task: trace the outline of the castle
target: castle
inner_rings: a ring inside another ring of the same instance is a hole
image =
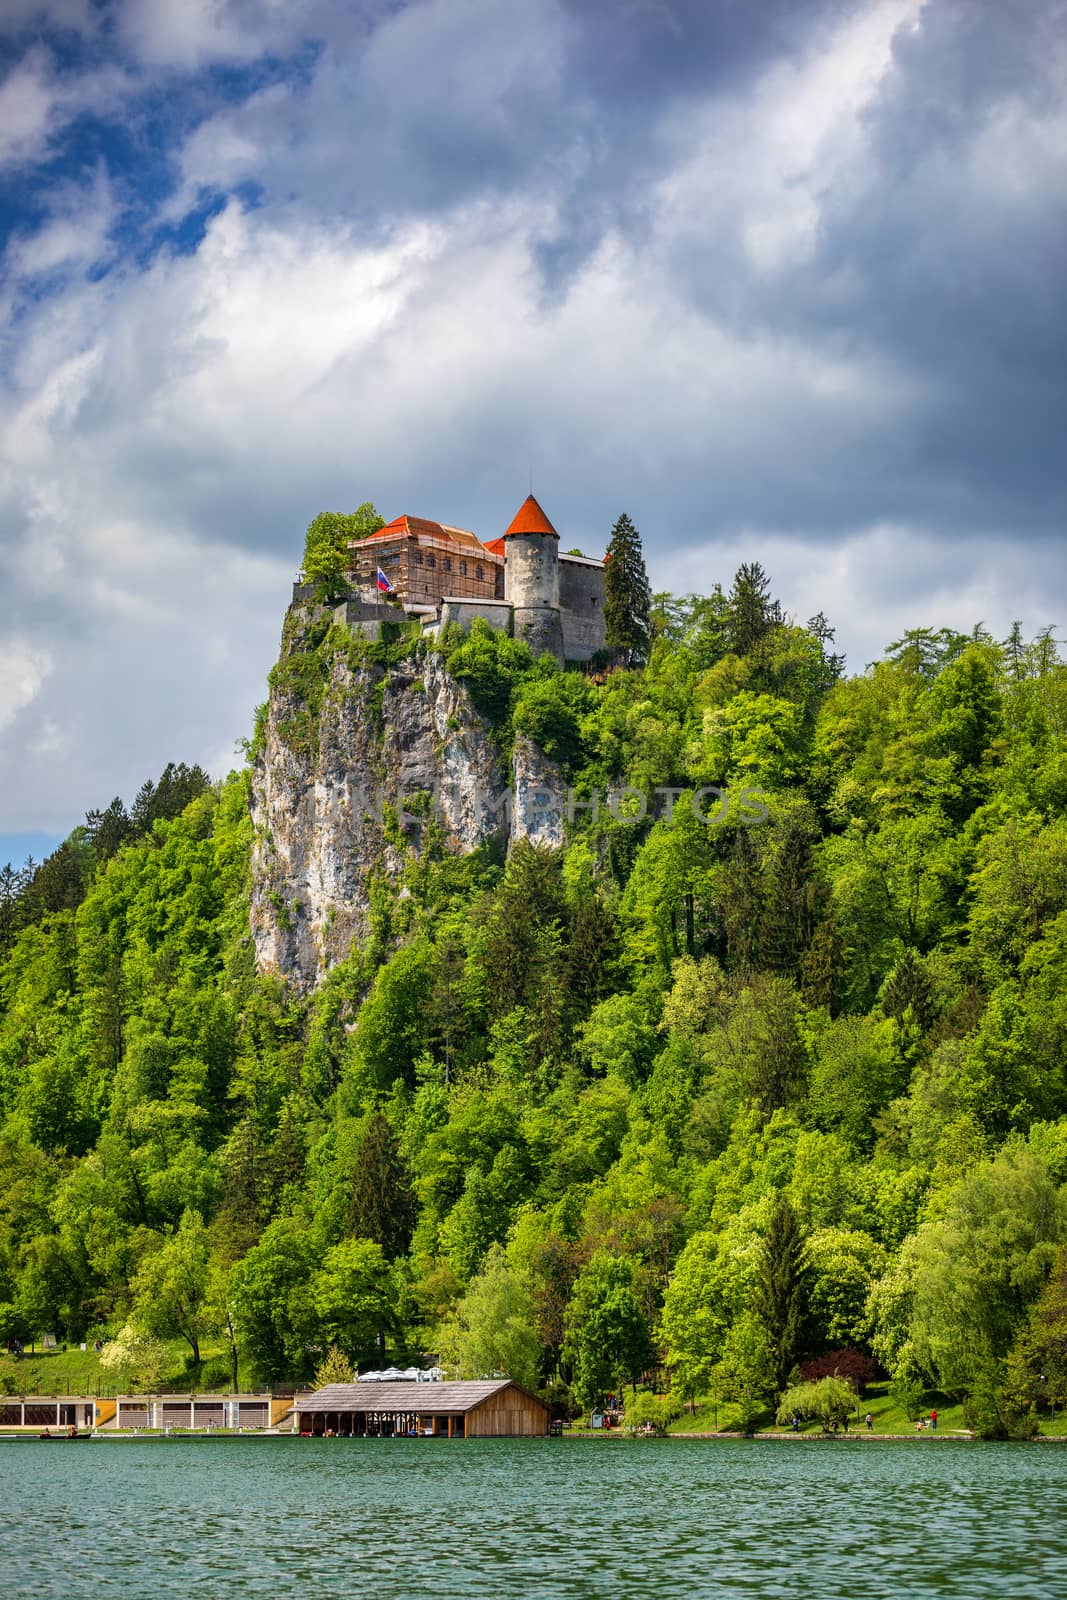
[[[501,536],[484,543],[468,530],[404,514],[375,533],[349,545],[351,584],[356,597],[336,606],[337,619],[365,637],[380,637],[382,623],[396,622],[398,610],[421,621],[425,634],[434,638],[449,622],[468,628],[475,618],[527,642],[535,654],[550,653],[560,662],[586,662],[604,647],[604,562],[560,551],[558,532],[531,493]],[[307,585],[296,586],[294,603],[312,598]]]

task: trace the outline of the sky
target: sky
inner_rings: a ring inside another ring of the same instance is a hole
[[[40,855],[94,808],[181,759],[225,774],[264,694],[308,521],[371,499],[387,519],[407,511],[498,536],[532,486],[569,546],[599,554],[622,511],[639,526],[654,588],[706,592],[745,560],[761,560],[784,607],[800,621],[823,610],[856,672],[910,627],[1067,628],[1064,476],[1067,135],[1067,8],[1056,0],[295,0],[5,0],[0,9],[0,861]]]

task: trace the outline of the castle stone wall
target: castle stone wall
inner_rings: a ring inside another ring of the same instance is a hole
[[[510,602],[447,597],[441,603],[440,620],[442,626],[448,623],[456,623],[468,629],[476,617],[485,620],[495,631],[510,632],[512,608]]]
[[[516,607],[513,614],[513,630],[515,637],[523,640],[536,656],[547,652],[554,656],[562,666],[564,659],[564,642],[559,607]]]
[[[588,661],[604,646],[604,617],[605,575],[603,566],[598,563],[561,555],[559,561],[559,586],[564,655],[568,661]]]

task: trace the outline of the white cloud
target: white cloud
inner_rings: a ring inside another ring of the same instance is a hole
[[[826,198],[833,190],[858,181],[867,161],[869,133],[864,115],[877,99],[893,63],[893,41],[901,29],[914,27],[921,9],[918,0],[880,0],[874,5],[857,9],[831,31],[817,31],[802,54],[770,65],[755,86],[730,97],[709,99],[695,118],[691,107],[680,108],[672,120],[679,159],[660,187],[659,228],[670,250],[683,242],[725,232],[738,238],[750,271],[770,276],[807,261],[815,249]]]
[[[119,30],[124,42],[144,65],[192,70],[209,63],[253,61],[268,49],[286,46],[308,10],[297,0],[124,0],[119,9]]]
[[[48,82],[47,59],[43,50],[34,52],[15,67],[0,85],[0,167],[13,165],[42,152],[53,126],[58,96]]]
[[[109,232],[116,220],[117,209],[111,184],[105,169],[100,164],[87,184],[60,183],[45,196],[50,218],[34,230],[23,230],[12,238],[5,253],[5,265],[16,279],[33,279],[61,270],[83,270],[101,263],[110,252]]]
[[[0,84],[0,171],[31,165],[47,157],[59,132],[84,110],[117,113],[132,90],[132,83],[124,69],[108,66],[64,74],[58,73],[49,51],[38,45],[19,60]]]
[[[34,701],[53,667],[53,660],[48,652],[24,639],[9,638],[0,640],[0,731],[10,726],[18,714]]]

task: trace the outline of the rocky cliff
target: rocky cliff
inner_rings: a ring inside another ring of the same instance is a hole
[[[260,970],[276,972],[299,991],[307,991],[368,935],[372,884],[376,877],[396,883],[411,852],[418,854],[430,826],[450,850],[468,852],[495,839],[503,848],[520,836],[551,844],[562,842],[561,774],[532,743],[519,738],[507,763],[463,685],[449,675],[442,655],[422,646],[391,666],[380,665],[366,648],[346,648],[345,635],[306,609],[290,611],[253,764],[252,814],[255,833],[252,870],[251,925]]]

